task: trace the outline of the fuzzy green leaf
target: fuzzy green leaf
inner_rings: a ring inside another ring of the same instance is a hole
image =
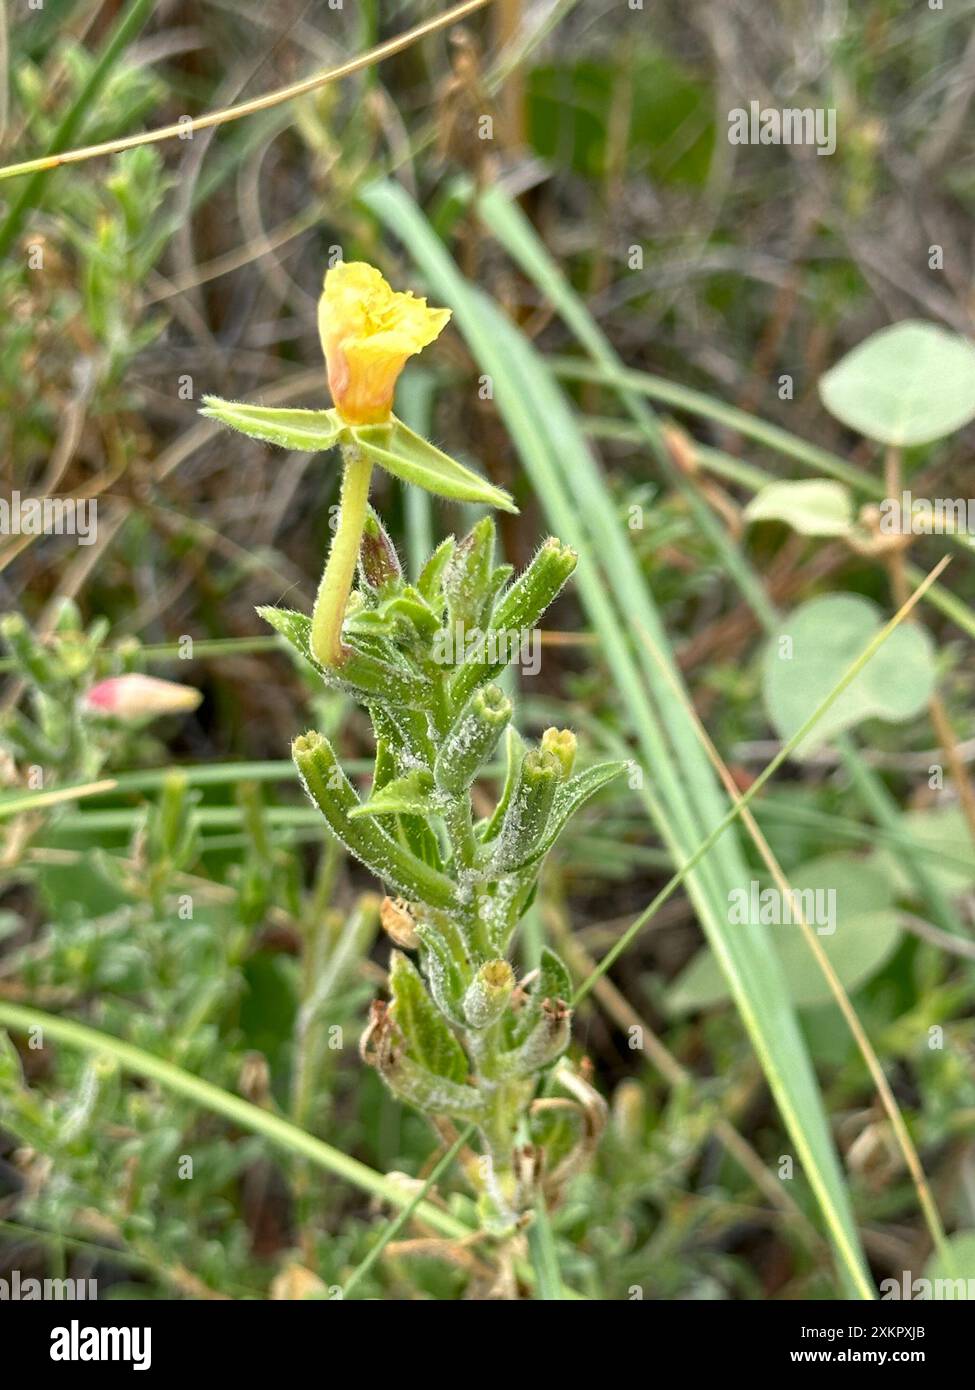
[[[401,777],[395,778],[385,784],[382,788],[375,790],[368,800],[350,813],[352,818],[401,814],[427,815],[431,812],[430,797],[435,788],[433,775],[425,769],[416,769]]]
[[[443,574],[446,567],[449,563],[456,545],[455,537],[451,535],[443,540],[423,566],[417,581],[417,589],[427,601],[432,603],[440,593]]]
[[[458,1083],[463,1082],[468,1072],[467,1060],[462,1048],[430,997],[419,973],[409,959],[399,951],[391,956],[390,986],[393,997],[391,1016],[404,1036],[408,1056],[433,1074]]]
[[[461,501],[484,503],[515,514],[518,510],[508,494],[447,455],[394,417],[390,425],[358,426],[352,430],[356,442],[367,458],[401,480],[418,486],[437,495]]]
[[[285,448],[307,452],[326,451],[338,443],[346,427],[335,410],[282,409],[258,406],[243,402],[233,402],[209,395],[204,397],[204,406],[200,412],[203,416],[214,419],[250,437]]]
[[[411,707],[421,707],[430,684],[423,676],[403,664],[396,666],[376,656],[353,648],[341,668],[325,668],[317,661],[310,648],[311,618],[292,610],[264,606],[257,609],[258,615],[288,640],[301,656],[313,666],[329,684],[348,691],[361,699],[365,696],[378,701],[395,702]],[[360,626],[355,636],[363,643],[368,639]]]

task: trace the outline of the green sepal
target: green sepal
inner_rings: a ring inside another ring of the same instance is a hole
[[[455,500],[485,504],[516,514],[518,509],[508,494],[444,453],[393,416],[389,424],[369,425],[350,427],[350,432],[358,446],[368,459],[402,481],[418,486],[434,494]]]
[[[306,452],[320,452],[330,449],[340,442],[347,428],[335,410],[281,409],[224,400],[208,394],[199,413],[206,417],[214,419],[250,437],[285,448]]]
[[[415,769],[402,776],[394,778],[379,788],[375,788],[369,798],[350,813],[352,819],[369,816],[376,817],[401,814],[425,816],[431,813],[430,798],[435,789],[434,776],[426,769]]]
[[[462,1047],[432,1000],[417,969],[402,952],[393,951],[390,964],[390,987],[393,999],[389,1015],[403,1035],[408,1056],[419,1065],[436,1076],[461,1084],[468,1075],[468,1062]]]

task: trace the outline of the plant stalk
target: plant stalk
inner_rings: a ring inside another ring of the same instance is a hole
[[[341,637],[342,626],[356,568],[361,540],[366,519],[372,464],[353,444],[342,448],[344,468],[341,487],[339,519],[319,588],[313,612],[310,645],[315,657],[324,667],[342,666],[345,654]]]

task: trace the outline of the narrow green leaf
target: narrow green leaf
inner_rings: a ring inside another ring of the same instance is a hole
[[[428,815],[431,811],[430,798],[435,786],[432,774],[424,769],[416,769],[401,777],[394,778],[372,793],[369,799],[350,812],[351,818],[400,814]]]
[[[264,407],[243,402],[233,402],[209,395],[204,397],[205,404],[199,413],[222,423],[250,437],[288,449],[310,452],[326,451],[338,443],[346,427],[335,410],[317,410]]]
[[[554,1234],[552,1230],[550,1218],[543,1199],[539,1198],[535,1205],[533,1221],[528,1230],[528,1244],[536,1279],[536,1299],[540,1301],[564,1301],[565,1297],[561,1277]]]
[[[518,509],[508,494],[444,453],[394,417],[391,425],[359,426],[352,431],[358,445],[369,459],[402,481],[413,484],[437,495],[456,500],[486,504],[515,514]]]
[[[390,973],[390,986],[393,998],[390,1015],[404,1036],[408,1057],[434,1075],[462,1084],[468,1073],[467,1058],[460,1044],[434,1004],[417,969],[402,952],[394,951],[391,956]]]

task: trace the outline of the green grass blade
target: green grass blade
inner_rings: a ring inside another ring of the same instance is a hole
[[[474,1126],[468,1126],[442,1155],[423,1184],[413,1195],[410,1200],[387,1226],[378,1240],[343,1285],[342,1296],[346,1300],[361,1281],[378,1260],[383,1251],[412,1217],[433,1187],[450,1168],[459,1153],[475,1132]]]
[[[535,1300],[544,1301],[564,1301],[565,1297],[559,1266],[555,1239],[549,1215],[543,1198],[539,1197],[534,1208],[534,1219],[528,1231],[528,1244],[536,1280]]]

